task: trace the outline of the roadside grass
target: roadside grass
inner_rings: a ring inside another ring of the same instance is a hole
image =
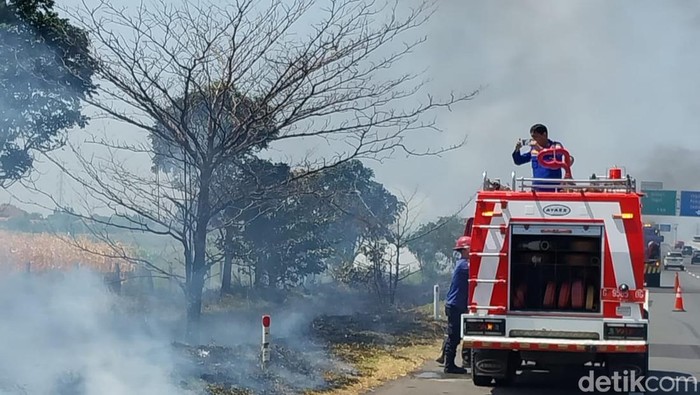
[[[355,370],[354,374],[341,375],[336,373],[326,375],[330,388],[320,391],[307,391],[305,395],[354,395],[363,394],[385,383],[407,375],[416,370],[426,361],[439,355],[439,348],[442,343],[444,328],[442,321],[433,321],[432,316],[433,310],[432,303],[406,310],[389,312],[385,315],[375,316],[373,320],[359,318],[351,322],[335,317],[328,317],[328,321],[346,321],[344,326],[340,322],[330,323],[328,328],[320,327],[319,335],[331,344],[330,349],[336,358],[351,365]],[[330,327],[346,329],[339,332],[329,333]]]
[[[326,377],[331,386],[328,390],[306,392],[305,395],[354,395],[363,394],[385,383],[407,375],[419,368],[425,361],[436,356],[442,341],[431,338],[426,344],[418,344],[392,347],[391,349],[383,349],[371,346],[355,344],[334,346],[332,350],[335,356],[353,365],[359,371],[356,377],[345,375],[331,375]]]

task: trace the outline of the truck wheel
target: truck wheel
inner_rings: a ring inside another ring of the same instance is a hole
[[[648,351],[643,354],[642,354],[640,358],[642,360],[640,361],[641,367],[640,365],[641,371],[641,375],[646,376],[644,377],[648,376],[649,372],[649,356]]]
[[[649,367],[649,356],[647,351],[646,353],[626,355],[627,354],[616,354],[610,355],[607,361],[607,366],[608,374],[611,375],[615,372],[619,372],[626,371],[630,372],[634,371],[637,377],[648,375]]]
[[[476,364],[477,360],[477,356],[473,348],[471,351],[471,362],[472,380],[475,386],[482,387],[491,386],[493,378],[489,376],[483,376],[477,374]]]
[[[512,385],[516,377],[517,371],[521,364],[520,354],[516,352],[511,352],[491,353],[484,357],[488,360],[498,359],[501,364],[505,364],[498,372],[494,371],[500,377],[495,377],[480,374],[477,368],[477,364],[485,358],[472,350],[471,360],[472,380],[476,386],[482,387],[489,386],[493,386],[492,382],[495,382],[495,386],[508,386]],[[502,373],[505,369],[505,374]],[[488,371],[484,373],[490,373]]]
[[[472,350],[470,349],[464,350],[466,349],[462,349],[462,354],[461,352],[462,360],[462,368],[466,369],[468,368],[472,368]]]
[[[472,380],[475,385],[479,387],[482,387],[491,386],[492,382],[492,378],[488,376],[486,376],[476,375],[472,374]],[[472,372],[474,371],[472,368]]]
[[[495,382],[497,386],[510,386],[514,383],[517,373],[518,368],[520,367],[522,363],[518,352],[510,352],[508,356],[506,372],[506,377],[502,378],[496,378]]]

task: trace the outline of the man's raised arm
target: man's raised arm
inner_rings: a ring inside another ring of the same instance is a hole
[[[531,161],[531,155],[530,151],[526,152],[527,153],[521,155],[520,150],[522,146],[522,142],[519,138],[514,149],[512,156],[513,160],[516,165],[521,165],[527,163]]]

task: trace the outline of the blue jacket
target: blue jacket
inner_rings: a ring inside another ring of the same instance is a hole
[[[539,152],[538,147],[532,146],[528,152],[521,154],[518,150],[514,151],[512,155],[514,163],[517,165],[522,165],[526,163],[531,162],[533,174],[533,178],[548,179],[563,179],[562,169],[549,169],[541,166],[537,159]],[[558,148],[563,148],[563,145],[559,142],[548,140],[549,143],[549,147]],[[547,183],[537,182],[533,185],[544,185]],[[539,188],[538,186],[537,190],[552,190],[554,189]],[[563,155],[558,156],[557,160],[563,160]]]
[[[452,278],[451,284],[446,297],[446,305],[466,312],[468,299],[469,285],[469,262],[467,259],[461,258],[456,263]]]

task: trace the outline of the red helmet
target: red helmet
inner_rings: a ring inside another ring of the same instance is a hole
[[[454,247],[453,250],[459,250],[467,248],[470,248],[471,244],[471,237],[467,236],[463,236],[459,238],[458,238]]]

